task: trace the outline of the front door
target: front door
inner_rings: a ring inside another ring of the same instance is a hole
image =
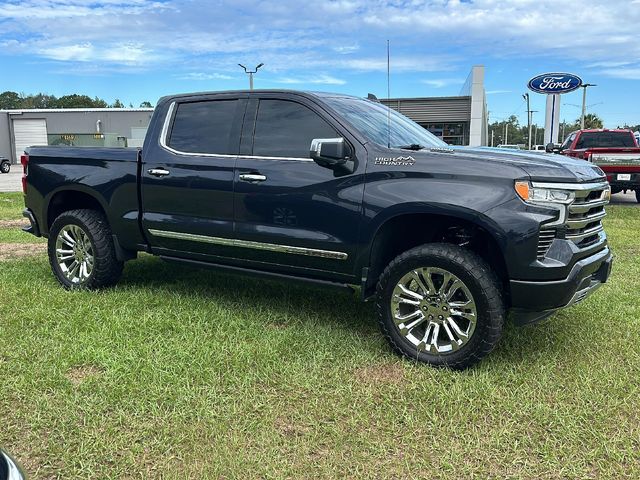
[[[229,254],[231,248],[224,245],[225,239],[233,239],[233,182],[243,116],[247,100],[227,95],[216,95],[177,100],[167,107],[159,142],[145,147],[141,176],[142,182],[143,228],[154,253],[164,255],[214,261]],[[162,126],[154,125],[156,131]]]
[[[350,174],[334,175],[334,171],[316,164],[309,156],[311,141],[316,138],[329,138],[344,137],[362,158],[365,154],[361,145],[356,149],[354,139],[347,137],[334,120],[306,98],[263,93],[252,97],[246,112],[240,154],[236,163],[234,200],[237,244],[245,260],[269,269],[327,277],[327,272],[341,274],[345,277],[354,275],[358,230],[362,213],[362,205],[365,158],[355,159],[356,170]]]

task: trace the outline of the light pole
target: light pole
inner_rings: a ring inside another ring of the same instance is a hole
[[[528,150],[531,150],[531,129],[532,127],[531,122],[532,122],[530,106],[530,98],[528,93],[526,93],[522,95],[524,99],[525,99],[527,104],[528,126]]]
[[[253,71],[249,70],[243,65],[242,64],[238,64],[240,67],[244,69],[245,73],[249,75],[249,78],[250,90],[253,90],[253,76],[256,72],[257,74],[258,69],[265,65],[262,63],[258,64]]]
[[[598,85],[594,84],[584,83],[586,84],[581,85],[581,88],[583,88],[582,110],[581,119],[581,127],[580,125],[581,130],[584,129],[585,118],[586,108],[586,91],[588,87],[593,87]]]

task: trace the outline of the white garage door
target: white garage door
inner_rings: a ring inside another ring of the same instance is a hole
[[[15,141],[16,157],[16,161],[19,162],[21,156],[26,148],[32,146],[36,146],[48,145],[46,121],[45,119],[13,119],[13,126]]]

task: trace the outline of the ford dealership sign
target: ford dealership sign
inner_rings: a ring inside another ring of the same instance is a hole
[[[575,90],[581,87],[582,83],[582,79],[576,75],[565,73],[546,73],[532,78],[528,83],[528,88],[535,92],[545,94],[564,94]]]

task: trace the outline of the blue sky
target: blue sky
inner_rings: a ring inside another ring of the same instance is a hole
[[[365,96],[368,92],[386,96],[386,39],[391,41],[391,96],[445,96],[458,94],[472,64],[486,65],[486,90],[491,118],[498,121],[514,113],[525,123],[523,95],[529,77],[549,71],[568,71],[598,85],[588,93],[589,110],[603,117],[606,127],[640,123],[640,0],[578,1],[546,0],[394,0],[280,1],[125,0],[0,0],[0,90],[61,95],[77,92],[110,100],[117,98],[137,106],[143,100],[154,102],[162,95],[180,92],[247,88],[248,80],[236,63],[251,65],[266,63],[255,78],[256,88],[292,88],[342,92]],[[564,95],[561,119],[574,120],[580,113],[581,92]],[[535,122],[544,123],[544,96],[531,93]]]

